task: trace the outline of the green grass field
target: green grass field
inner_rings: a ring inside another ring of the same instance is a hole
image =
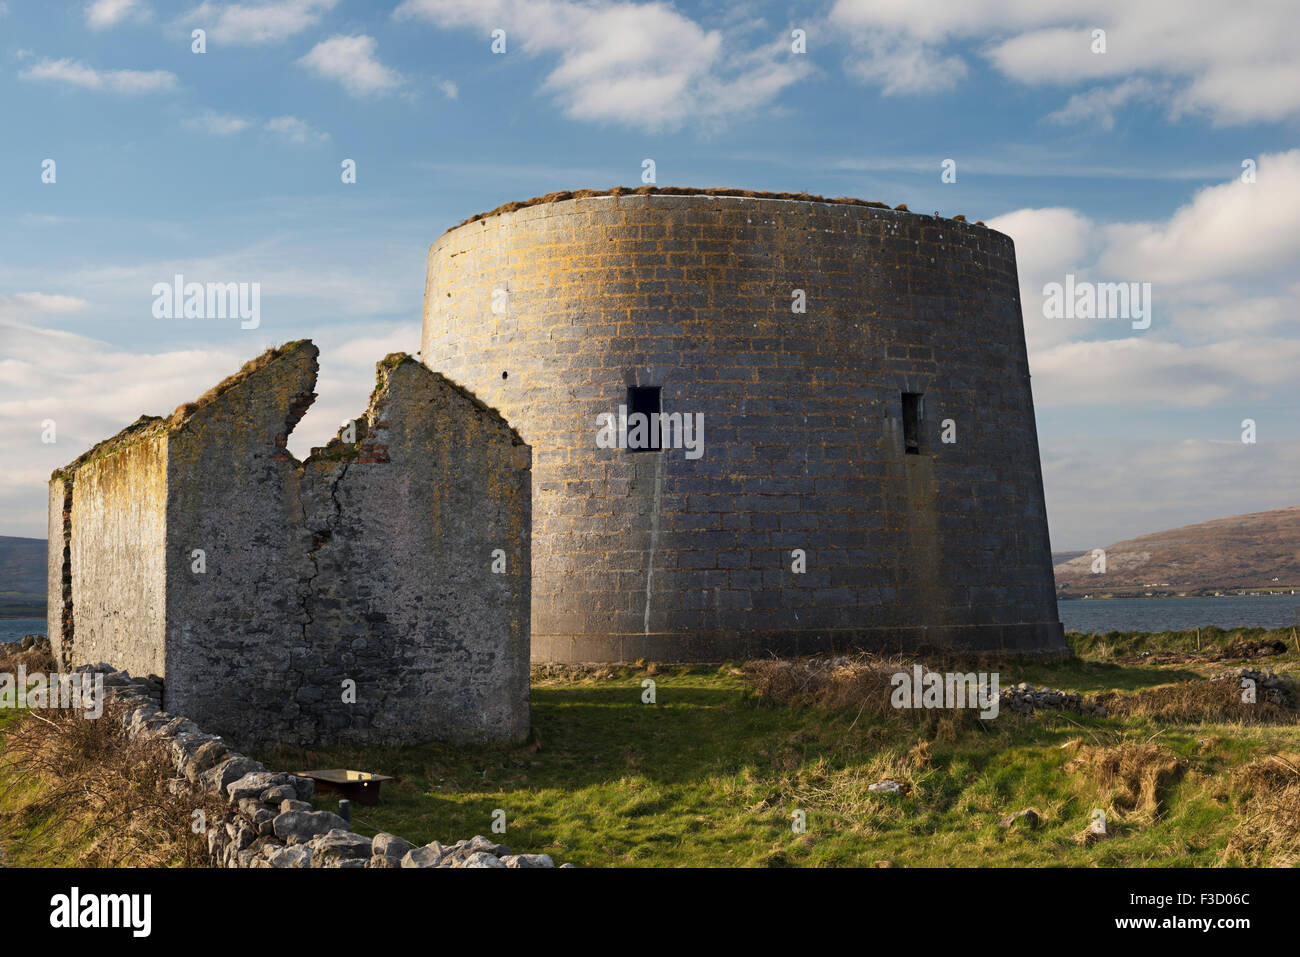
[[[1073,637],[1082,656],[1059,663],[1004,662],[1000,667],[1002,687],[1019,681],[1088,693],[1153,691],[1144,712],[1096,718],[1055,710],[1024,716],[1006,711],[988,722],[929,712],[891,712],[856,707],[782,704],[756,694],[741,669],[731,666],[604,669],[533,675],[533,738],[524,746],[456,748],[434,744],[394,749],[291,750],[259,755],[270,767],[346,767],[395,775],[378,807],[354,807],[354,825],[364,833],[389,830],[415,843],[456,840],[490,830],[495,810],[505,811],[507,831],[500,840],[519,852],[544,852],[581,866],[913,866],[1062,865],[1195,866],[1291,863],[1295,851],[1249,822],[1274,800],[1294,800],[1286,777],[1263,788],[1257,764],[1268,755],[1300,752],[1300,728],[1284,712],[1244,724],[1162,714],[1163,701],[1233,662],[1119,665],[1108,659],[1160,648],[1185,650],[1189,635]],[[1109,838],[1086,845],[1080,838],[1096,808],[1107,814]],[[999,828],[998,819],[1029,806],[1041,816],[1038,828]],[[1287,631],[1288,653],[1249,664],[1298,671],[1293,638]],[[1263,631],[1205,632],[1200,637],[1207,649],[1237,634],[1262,638]],[[888,777],[907,786],[903,795],[873,794],[867,786]],[[642,681],[653,673],[658,703],[642,703]],[[805,815],[806,832],[794,832],[794,812]],[[334,809],[337,799],[321,795],[315,806]]]
[[[860,658],[813,673],[804,663],[534,670],[531,738],[517,746],[293,749],[255,755],[269,767],[287,770],[344,767],[394,775],[377,807],[354,806],[354,828],[369,835],[385,829],[418,844],[487,834],[521,852],[543,852],[579,866],[1282,866],[1300,864],[1300,702],[1241,704],[1237,679],[1206,679],[1236,665],[1300,673],[1294,633],[1206,629],[1199,633],[1070,636],[1078,656],[1064,661],[924,662],[934,670],[997,671],[1002,688],[1020,682],[1084,693],[1109,708],[1105,718],[1052,709],[980,720],[973,711],[895,710],[888,705],[888,675],[911,662]],[[109,727],[99,739],[86,734],[63,741],[78,777],[17,775],[0,761],[0,851],[11,865],[180,863],[197,852],[183,834],[191,809],[159,800],[171,772],[136,754],[129,770],[100,767],[89,752],[120,747]],[[1247,661],[1241,640],[1283,640],[1286,653]],[[129,776],[122,794],[87,803],[82,779],[103,791]],[[122,836],[119,806],[155,808]],[[49,798],[60,787],[79,795],[65,822]],[[1028,807],[1038,813],[1039,825],[998,826],[1002,818]],[[0,757],[19,720],[13,712],[0,716]],[[1085,831],[1098,810],[1108,822],[1105,839],[1089,839]],[[887,778],[904,786],[901,794],[872,793],[867,786]],[[655,681],[656,703],[642,702],[646,679]],[[337,810],[337,797],[318,795],[316,807]],[[505,812],[505,834],[492,831],[497,811]]]

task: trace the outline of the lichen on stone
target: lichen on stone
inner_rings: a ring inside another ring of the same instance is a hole
[[[169,428],[180,428],[199,409],[209,404],[273,361],[304,347],[315,348],[310,339],[301,339],[288,342],[278,347],[271,348],[243,365],[239,371],[223,380],[192,402],[184,403],[174,410],[167,423]]]
[[[51,481],[66,480],[72,477],[81,467],[89,462],[110,456],[127,448],[142,440],[161,433],[166,430],[167,424],[161,417],[142,414],[137,420],[113,436],[98,443],[68,464],[51,472]]]
[[[763,191],[728,188],[708,188],[643,186],[638,188],[616,187],[602,190],[588,189],[554,192],[524,200],[510,202],[489,211],[474,215],[452,227],[449,231],[479,220],[529,207],[568,200],[592,197],[632,195],[691,196],[712,196],[783,200],[861,206],[882,209],[890,209],[887,203],[864,200],[852,197],[829,197],[803,192],[783,192]],[[905,204],[895,208],[904,211],[908,210]]]

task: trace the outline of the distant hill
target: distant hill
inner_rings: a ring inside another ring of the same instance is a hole
[[[1225,518],[1154,533],[1105,546],[1105,573],[1094,574],[1091,550],[1055,565],[1057,590],[1066,594],[1171,594],[1239,590],[1300,588],[1300,505]]]
[[[1074,558],[1087,553],[1081,550],[1075,551],[1063,551],[1057,552],[1055,551],[1051,553],[1052,563],[1054,567]]]
[[[0,618],[40,618],[46,615],[47,569],[47,540],[4,536],[0,536]]]

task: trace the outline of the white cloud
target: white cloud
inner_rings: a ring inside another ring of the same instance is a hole
[[[148,13],[147,8],[138,0],[96,0],[86,8],[86,21],[89,28],[96,30],[111,28],[131,17],[144,18]]]
[[[1039,0],[932,0],[919,4],[904,4],[891,0],[837,0],[830,14],[831,23],[847,28],[883,30],[912,37],[925,44],[936,45],[953,36],[971,36],[987,30],[992,21],[1001,21],[1003,30],[1012,30],[1087,11],[1089,4],[1080,0],[1062,0],[1049,9]]]
[[[1064,0],[1047,5],[1036,0],[935,0],[922,4],[902,4],[889,0],[837,0],[827,20],[832,31],[847,35],[857,50],[849,70],[884,87],[895,81],[886,70],[861,65],[860,56],[901,64],[910,85],[922,91],[948,86],[965,58],[947,48],[959,42],[978,47],[980,55],[1006,76],[1029,85],[1070,85],[1139,77],[1170,81],[1163,95],[1171,114],[1204,113],[1220,124],[1280,121],[1300,115],[1300,58],[1294,57],[1294,36],[1297,23],[1294,4],[1272,0],[1235,0],[1231,3],[1208,0],[1171,5],[1115,0]],[[1091,52],[1094,28],[1106,30],[1106,53]]]
[[[0,318],[15,318],[38,315],[63,315],[82,311],[90,305],[86,300],[76,297],[36,292],[15,294],[11,297],[0,296]]]
[[[316,131],[306,122],[291,115],[284,115],[267,120],[264,125],[264,129],[280,136],[290,142],[301,144],[326,142],[329,138],[328,134]]]
[[[210,110],[196,117],[188,117],[181,122],[185,128],[218,136],[230,136],[238,133],[249,127],[249,121],[241,117],[217,113]]]
[[[650,131],[673,130],[688,120],[720,121],[770,103],[782,90],[810,72],[806,56],[793,56],[784,36],[763,47],[732,49],[722,31],[708,30],[663,2],[637,4],[608,0],[580,3],[567,0],[406,0],[393,14],[399,19],[424,19],[443,28],[470,28],[482,32],[486,50],[491,29],[505,29],[508,51],[517,49],[526,55],[559,58],[543,85],[572,119],[617,123]]]
[[[1294,265],[1300,258],[1300,150],[1259,156],[1256,182],[1248,184],[1237,178],[1202,189],[1165,221],[1099,224],[1068,208],[1022,209],[989,221],[989,226],[1010,235],[1016,243],[1022,307],[1036,400],[1046,406],[1082,406],[1137,403],[1150,407],[1197,408],[1242,401],[1295,405],[1294,368],[1300,361],[1300,328],[1294,306],[1300,288]],[[1151,283],[1151,328],[1135,331],[1128,320],[1047,319],[1043,316],[1044,284],[1065,282],[1070,273],[1077,281]]]
[[[1015,243],[1019,281],[1027,345],[1032,360],[1040,350],[1077,336],[1079,328],[1061,320],[1044,320],[1042,313],[1042,288],[1048,282],[1063,282],[1066,272],[1080,272],[1095,259],[1100,242],[1099,231],[1093,222],[1075,210],[1060,207],[1019,210],[988,221],[989,227],[1007,234]],[[1032,368],[1037,373],[1037,363],[1032,361]]]
[[[88,89],[109,91],[126,94],[136,94],[160,92],[175,89],[177,85],[177,77],[169,71],[97,70],[78,61],[67,59],[44,59],[19,74],[21,79],[60,82]]]
[[[458,96],[458,87],[456,83],[448,80],[441,80],[436,83],[446,99],[456,99]]]
[[[290,436],[288,448],[300,459],[308,455],[312,447],[326,445],[346,419],[354,418],[364,412],[375,383],[375,364],[390,353],[404,351],[414,356],[420,347],[419,323],[400,322],[392,325],[372,325],[366,334],[347,339],[337,335],[314,335],[313,339],[321,349],[319,380],[315,389],[319,396]]]
[[[194,388],[199,383],[214,383],[238,368],[237,357],[226,350],[208,348],[139,355],[72,333],[0,320],[0,380],[5,383],[0,395],[0,513],[5,514],[6,533],[45,537],[43,500],[51,471],[71,461],[95,443],[114,434],[144,413],[165,414],[203,390]],[[44,423],[53,420],[56,442],[42,442]]]
[[[1126,406],[1150,408],[1209,408],[1234,403],[1264,403],[1290,387],[1300,360],[1300,340],[1245,336],[1189,347],[1154,337],[1135,336],[1121,339],[1064,343],[1038,352],[1032,360],[1035,401],[1045,406]]]
[[[880,86],[884,95],[937,93],[955,87],[968,74],[968,67],[960,57],[942,55],[935,50],[907,37],[869,34],[861,39],[854,53],[846,62],[848,72],[867,83]]]
[[[1194,284],[1255,276],[1281,269],[1294,273],[1295,264],[1300,260],[1300,148],[1284,153],[1259,156],[1256,183],[1244,183],[1238,178],[1199,191],[1188,205],[1181,207],[1167,222],[1115,224],[1106,229],[1106,251],[1099,262],[1100,268],[1164,284]]]
[[[1099,547],[1147,533],[1213,519],[1296,504],[1294,476],[1300,472],[1300,441],[1270,437],[1250,446],[1239,441],[1239,418],[1225,415],[1213,425],[1222,432],[1223,439],[1148,436],[1138,439],[1063,434],[1043,445],[1043,473],[1053,549]],[[1264,435],[1277,436],[1271,420],[1261,419]]]
[[[283,41],[318,24],[324,14],[336,6],[338,0],[273,0],[261,3],[223,3],[206,0],[182,19],[187,26],[198,26],[206,28],[210,39],[229,46],[270,44]]]
[[[1110,87],[1098,87],[1071,96],[1064,107],[1048,115],[1047,120],[1063,125],[1081,123],[1094,123],[1106,130],[1111,130],[1115,127],[1116,113],[1121,107],[1136,101],[1152,101],[1161,97],[1162,91],[1154,84],[1143,78],[1132,78]]]
[[[1016,243],[1017,265],[1022,277],[1026,275],[1054,279],[1059,278],[1060,266],[1083,262],[1094,245],[1095,224],[1077,211],[1062,206],[1019,210],[989,221],[988,226],[1012,237]]]
[[[20,214],[19,222],[25,226],[57,226],[80,222],[80,218],[62,216],[46,213],[28,213]]]
[[[181,274],[191,281],[256,282],[262,287],[263,332],[270,335],[274,329],[287,340],[339,321],[352,327],[377,317],[393,318],[419,311],[424,285],[409,283],[412,242],[423,241],[423,229],[401,239],[379,236],[359,250],[346,230],[341,233],[320,232],[319,214],[337,209],[337,201],[297,199],[250,199],[284,228],[258,232],[247,245],[201,255],[114,260],[76,267],[55,264],[45,268],[24,268],[21,280],[34,288],[59,287],[94,303],[95,315],[123,330],[141,323],[158,327],[160,321],[152,318],[152,286]],[[173,324],[156,332],[166,342],[187,334]],[[146,330],[127,334],[151,337],[155,334]],[[304,259],[304,242],[312,246],[312,253]],[[309,236],[293,230],[303,228],[314,230]],[[10,285],[18,281],[17,273],[8,277]]]
[[[348,36],[336,35],[319,43],[297,62],[320,77],[339,81],[350,95],[359,97],[389,93],[403,84],[403,79],[399,74],[380,63],[375,56],[377,44],[373,38],[365,35]]]
[[[827,18],[827,36],[847,39],[853,49],[846,63],[846,71],[866,82],[880,86],[886,94],[910,94],[933,93],[951,89],[968,74],[968,65],[960,55],[942,50],[949,39],[976,36],[983,32],[1013,29],[1024,23],[1036,23],[1043,14],[1035,8],[1043,6],[1032,2],[990,2],[986,0],[936,0],[921,4],[901,4],[887,0],[837,0]]]
[[[1178,330],[1183,341],[1215,341],[1227,335],[1238,336],[1280,335],[1288,330],[1296,332],[1296,302],[1300,300],[1300,281],[1256,294],[1243,284],[1225,283],[1210,289],[1197,289],[1204,294],[1199,299],[1180,302],[1178,306]]]
[[[97,442],[112,436],[143,414],[167,415],[185,401],[190,401],[276,341],[250,336],[245,346],[182,348],[154,352],[123,349],[90,337],[13,321],[13,310],[0,300],[0,471],[0,534],[46,536],[46,490],[50,471],[68,463]],[[375,363],[391,352],[418,350],[419,328],[407,322],[374,328],[359,337],[336,332],[313,337],[321,348],[319,398],[291,435],[290,448],[299,457],[328,442],[344,419],[363,413],[375,381]],[[57,442],[42,443],[43,422],[54,420]]]
[[[181,123],[185,128],[217,136],[231,136],[242,132],[257,124],[265,131],[276,135],[289,142],[298,144],[326,142],[329,138],[328,134],[315,130],[306,121],[291,115],[273,117],[263,122],[233,115],[221,114],[210,110],[197,116],[184,119]]]

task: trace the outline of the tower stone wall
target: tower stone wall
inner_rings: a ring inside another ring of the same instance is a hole
[[[450,229],[429,249],[421,360],[499,410],[533,448],[532,657],[538,661],[698,660],[847,648],[951,647],[1024,652],[1062,652],[1012,240],[981,225],[855,203],[698,194],[585,195],[503,209]],[[663,413],[703,414],[703,455],[694,459],[677,449],[646,453],[598,447],[599,417],[627,403],[629,387],[657,387]]]

